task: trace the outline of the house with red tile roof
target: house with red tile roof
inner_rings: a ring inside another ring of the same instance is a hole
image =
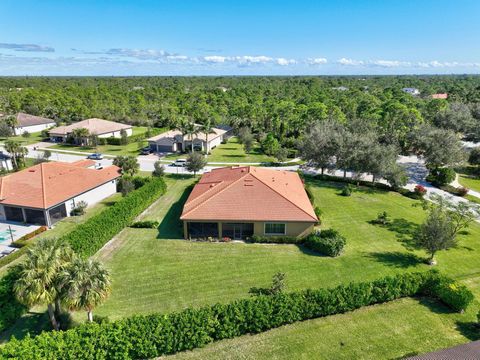
[[[228,237],[234,239],[245,239],[253,235],[268,236],[288,236],[303,237],[311,232],[318,219],[308,197],[301,179],[296,172],[272,170],[258,167],[248,166],[244,167],[231,167],[215,169],[203,175],[193,189],[186,202],[181,216],[184,226],[184,238],[205,238],[210,237],[217,238]]]
[[[82,160],[74,163],[56,162],[42,163],[0,178],[0,220],[5,221],[24,222],[34,224],[50,226],[70,215],[71,210],[75,208],[81,200],[91,206],[110,196],[116,192],[116,180],[121,176],[118,167],[112,166],[100,169],[93,169],[94,164],[89,160]]]

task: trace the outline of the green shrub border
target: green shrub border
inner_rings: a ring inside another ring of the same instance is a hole
[[[79,225],[70,232],[61,238],[69,243],[74,251],[78,254],[84,257],[88,257],[94,254],[123,229],[131,224],[135,219],[139,215],[156,200],[166,192],[166,184],[162,178],[153,178],[144,185],[131,193],[110,207],[104,210],[100,213],[90,218],[85,222]]]
[[[20,358],[37,359],[137,359],[152,358],[204,346],[211,342],[240,336],[246,334],[254,334],[295,322],[348,312],[365,306],[386,302],[405,297],[426,296],[437,298],[456,311],[465,309],[473,299],[472,293],[464,286],[433,271],[427,272],[405,273],[366,282],[352,283],[328,289],[312,289],[268,296],[264,295],[239,300],[226,304],[219,304],[167,314],[154,314],[146,316],[136,316],[112,322],[100,324],[85,324],[65,332],[45,332],[33,338],[28,336],[22,340],[13,339],[0,349],[0,359]]]

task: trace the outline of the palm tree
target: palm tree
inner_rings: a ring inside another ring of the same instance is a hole
[[[57,311],[55,311],[54,303],[58,300],[60,291],[59,274],[67,265],[71,260],[73,256],[73,252],[65,242],[54,238],[50,239],[41,239],[31,248],[27,252],[25,261],[19,265],[20,270],[20,274],[19,278],[14,285],[14,292],[19,301],[30,307],[37,305],[47,305],[50,320],[54,329],[58,330],[60,326],[56,318],[60,310],[57,303]]]
[[[28,149],[25,147],[21,146],[21,143],[17,141],[13,140],[7,140],[4,145],[5,149],[12,157],[12,165],[14,169],[16,171],[20,169],[24,166],[24,158],[28,153]]]
[[[214,133],[213,128],[214,128],[212,123],[211,123],[210,119],[208,119],[204,122],[205,123],[201,125],[199,130],[204,133],[205,133],[206,139],[206,154],[208,155],[210,149],[209,148],[209,144],[208,140],[209,134]]]
[[[86,145],[87,140],[90,135],[89,130],[86,128],[77,128],[72,130],[72,136],[74,140],[78,145],[82,146]]]
[[[6,123],[12,130],[13,135],[17,135],[15,131],[15,128],[19,125],[17,117],[14,115],[9,115],[5,120]]]
[[[71,262],[69,266],[65,268],[61,275],[62,281],[62,297],[63,301],[70,310],[83,310],[87,312],[87,317],[89,322],[93,322],[93,309],[104,301],[110,293],[111,289],[111,284],[109,272],[98,260],[77,258]]]
[[[191,150],[192,154],[194,152],[194,148],[193,137],[198,134],[199,130],[197,126],[194,122],[193,120],[187,119],[182,119],[179,124],[178,129],[180,131],[181,131],[183,137],[188,136],[191,142]]]

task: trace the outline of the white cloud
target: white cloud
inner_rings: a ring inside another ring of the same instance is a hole
[[[325,64],[329,61],[325,58],[309,58],[308,60],[307,58],[307,63],[311,65],[318,65]]]
[[[14,51],[29,52],[53,52],[56,50],[52,47],[45,46],[34,44],[28,44],[6,43],[0,43],[0,48],[14,50]]]
[[[276,62],[279,65],[285,66],[295,64],[298,62],[294,59],[278,58],[277,57]]]
[[[346,66],[359,66],[364,65],[364,61],[351,59],[346,58],[342,58],[337,61],[338,64]]]
[[[218,56],[214,55],[216,56],[207,56],[203,57],[203,60],[207,62],[216,63],[223,63],[229,59],[228,57],[222,56]]]

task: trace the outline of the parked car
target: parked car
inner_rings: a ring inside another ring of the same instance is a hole
[[[141,155],[148,155],[152,153],[152,151],[150,147],[146,147],[141,150]]]
[[[184,167],[186,166],[187,160],[185,159],[177,159],[173,164],[172,162],[172,166],[180,167]]]
[[[87,159],[96,160],[101,160],[103,159],[103,155],[100,153],[94,153],[89,155],[88,154]]]

